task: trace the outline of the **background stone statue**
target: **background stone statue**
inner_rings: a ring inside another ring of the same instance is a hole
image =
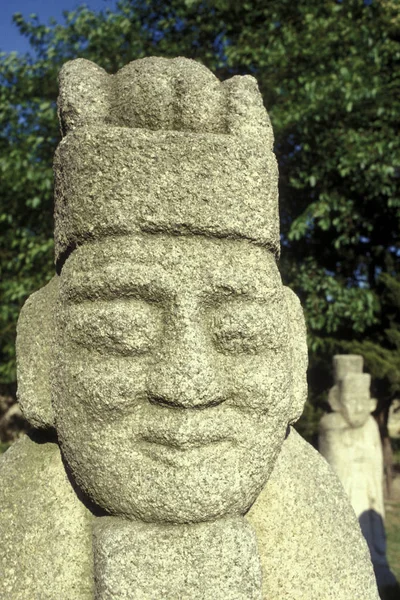
[[[388,423],[388,427],[389,437],[395,439],[400,439],[400,399],[394,399],[391,404],[389,411]]]
[[[363,371],[363,357],[358,355],[336,355],[333,360],[335,385],[330,390],[328,400],[333,412],[322,417],[320,424],[319,447],[321,453],[333,467],[350,499],[369,547],[379,587],[396,586],[396,580],[389,568],[386,557],[386,545],[384,525],[383,474],[383,460],[381,440],[377,423],[370,413],[376,409],[376,400],[370,397],[371,376]]]
[[[184,58],[135,60],[112,77],[90,62],[81,59],[65,64],[60,76],[59,114],[63,138],[55,157],[55,233],[56,277],[28,300],[21,313],[17,339],[19,402],[34,431],[7,451],[0,463],[0,572],[0,599],[133,599],[244,600],[329,599],[377,600],[377,593],[367,548],[340,484],[323,459],[290,428],[301,414],[306,396],[307,351],[304,320],[298,298],[282,284],[276,261],[279,254],[278,179],[271,126],[255,80],[245,75],[221,83],[204,66]]]

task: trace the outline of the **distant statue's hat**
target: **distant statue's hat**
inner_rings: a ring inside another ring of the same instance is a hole
[[[356,374],[347,374],[339,383],[339,389],[341,394],[348,395],[361,396],[370,395],[371,375],[366,373],[362,373]]]

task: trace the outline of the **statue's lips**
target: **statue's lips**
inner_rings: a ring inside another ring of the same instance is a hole
[[[199,437],[195,435],[186,435],[181,432],[177,433],[172,431],[164,431],[162,436],[150,435],[152,436],[142,436],[142,440],[149,443],[158,444],[158,445],[173,448],[182,451],[198,448],[224,441],[228,441],[227,439],[220,436],[215,436]]]
[[[157,422],[150,425],[148,433],[142,434],[140,445],[145,455],[156,462],[161,462],[168,466],[182,468],[196,465],[222,455],[224,449],[232,446],[233,439],[227,438],[226,432],[217,431],[215,425],[210,429],[196,428],[196,417],[192,420],[188,414],[183,420],[178,417],[174,424],[173,419],[168,419],[168,423]]]
[[[191,409],[183,409],[156,407],[146,407],[141,416],[140,423],[140,437],[144,447],[162,452],[173,452],[183,454],[195,453],[196,450],[211,449],[222,444],[231,446],[240,443],[244,437],[245,422],[250,420],[250,415],[243,411],[222,405],[201,410]]]
[[[211,459],[214,463],[217,458],[220,459],[225,455],[225,451],[232,447],[232,442],[223,440],[212,443],[181,446],[179,445],[146,441],[141,443],[141,448],[145,455],[156,462],[161,462],[169,466],[178,467],[192,467],[201,463],[208,463]]]

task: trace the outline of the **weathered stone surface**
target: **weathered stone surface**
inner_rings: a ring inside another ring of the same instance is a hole
[[[17,397],[25,417],[34,428],[41,429],[48,429],[53,427],[53,415],[50,402],[50,364],[55,323],[55,313],[54,309],[58,292],[58,278],[54,277],[47,285],[29,297],[20,314],[17,327],[17,341],[16,345],[18,384]]]
[[[245,517],[256,533],[262,571],[262,599],[267,600],[349,600],[379,600],[365,542],[361,539],[355,517],[333,473],[319,455],[292,429],[283,445],[278,459],[267,485]],[[63,494],[54,495],[52,486],[46,488],[46,502],[38,501],[32,464],[36,462],[45,480],[50,471],[53,481],[64,481],[65,472],[57,446],[53,444],[35,444],[32,457],[33,441],[24,440],[13,447],[19,470],[30,472],[28,485],[19,488],[18,500],[23,508],[12,522],[4,522],[0,513],[0,531],[9,530],[6,563],[18,573],[23,564],[28,577],[38,562],[54,577],[53,568],[58,569],[54,587],[46,577],[35,579],[38,591],[44,594],[37,598],[85,600],[92,597],[92,563],[90,546],[91,536],[87,529],[87,519],[101,527],[104,519],[106,533],[111,520],[119,531],[120,519],[105,517],[96,517],[80,502],[67,503],[68,521],[81,528],[82,534],[73,536],[73,542],[67,533],[58,541],[59,524],[64,518]],[[64,569],[69,569],[71,580],[74,573],[79,584],[58,594],[60,588],[55,586]],[[154,560],[155,549],[149,545],[149,553],[142,557],[129,553],[129,544],[123,554],[124,560],[136,564]],[[52,552],[38,551],[32,561],[29,542],[32,530],[41,541],[37,548],[51,546]],[[2,500],[8,497],[11,488],[20,485],[13,469],[9,469],[9,477],[0,495]],[[26,581],[15,580],[15,599],[31,600],[30,589],[24,587]],[[107,589],[109,578],[103,567],[95,573],[101,589]],[[111,550],[97,541],[97,550],[103,562]],[[169,569],[168,554],[163,551],[155,558]],[[182,556],[181,569],[189,573],[190,564],[186,554]],[[9,600],[9,594],[0,587],[0,600]],[[151,595],[143,598],[154,600],[165,600],[165,596]],[[18,537],[17,531],[24,531],[18,538],[18,544],[12,543],[12,536]],[[252,580],[258,590],[255,566]],[[201,550],[198,561],[207,561]],[[40,520],[34,519],[40,506]],[[167,530],[174,526],[178,532],[181,526],[168,525]],[[62,555],[68,556],[68,561],[61,560]],[[123,531],[130,529],[127,521]],[[138,527],[139,523],[132,522],[132,527]],[[168,551],[176,551],[179,544]],[[120,580],[117,586],[123,586],[124,582]],[[193,600],[188,594],[184,600]],[[142,524],[151,528],[152,524]]]
[[[78,484],[99,505],[112,514],[152,521],[197,522],[246,512],[266,483],[285,435],[288,422],[298,416],[304,397],[293,403],[293,366],[305,357],[304,340],[293,340],[288,327],[289,308],[275,261],[270,253],[245,241],[209,239],[198,236],[143,235],[135,238],[109,240],[81,246],[68,258],[60,277],[60,301],[58,312],[56,368],[54,372],[53,400],[60,443]]]
[[[221,83],[204,65],[181,57],[173,59],[148,57],[131,62],[114,75],[110,75],[93,63],[84,59],[78,59],[64,64],[59,76],[60,93],[58,101],[60,121],[64,135],[75,128],[108,125],[158,131],[188,131],[196,133],[223,134],[260,139],[266,151],[272,150],[273,142],[272,128],[259,91],[256,79],[251,76],[236,76]]]
[[[270,124],[254,79],[236,77],[221,85],[206,68],[186,59],[147,59],[130,64],[113,77],[85,60],[67,64],[61,72],[59,113],[64,136],[56,155],[56,244],[57,278],[21,311],[19,365],[22,381],[20,400],[31,425],[48,433],[55,428],[64,463],[55,448],[57,470],[68,491],[60,487],[60,512],[56,501],[44,504],[34,496],[35,508],[21,512],[11,504],[10,531],[32,530],[31,514],[41,510],[40,529],[51,528],[59,522],[92,524],[95,557],[93,573],[85,565],[92,555],[85,536],[64,531],[69,553],[57,563],[65,590],[73,578],[98,599],[116,598],[176,599],[185,579],[184,599],[211,598],[282,600],[323,598],[377,600],[377,594],[362,537],[334,478],[324,463],[288,426],[299,418],[306,396],[307,351],[304,319],[298,299],[282,284],[275,258],[279,252],[279,227],[277,213],[277,177]],[[29,535],[18,538],[21,549],[12,543],[12,532],[6,554],[14,565],[30,550]],[[44,481],[50,475],[46,444],[35,447]],[[17,448],[14,455],[35,484],[30,457]],[[59,594],[53,584],[45,597],[81,599],[76,587]],[[12,497],[20,484],[7,475],[3,498]],[[42,545],[58,545],[53,531],[38,534]],[[42,551],[39,577],[43,582],[49,555]],[[77,575],[65,573],[72,559]],[[206,595],[192,581],[197,573]],[[38,339],[36,360],[29,353]],[[68,497],[68,518],[63,514]]]
[[[263,572],[263,599],[268,600],[327,600],[342,599],[353,600],[378,599],[375,580],[372,572],[367,546],[361,538],[357,521],[343,490],[332,470],[314,449],[299,436],[295,430],[291,430],[266,486],[246,516],[256,531]]]
[[[60,144],[55,159],[56,208],[55,229],[56,257],[58,261],[68,249],[88,239],[145,231],[246,238],[279,253],[278,180],[276,160],[272,150],[273,137],[271,125],[255,79],[249,76],[235,77],[221,84],[205,66],[182,58],[172,60],[149,58],[132,62],[114,75],[109,75],[83,58],[66,64],[60,74],[59,114],[63,128],[68,134]]]
[[[58,445],[54,443],[39,443],[24,435],[0,458],[0,600],[91,600],[93,596],[93,563],[91,541],[91,513],[86,509],[69,481],[62,463]]]
[[[376,401],[370,397],[371,375],[362,372],[363,360],[361,356],[338,355],[334,357],[334,379],[336,383],[329,393],[329,402],[334,412],[324,415],[320,424],[319,447],[320,451],[334,469],[340,480],[358,518],[364,535],[367,541],[379,587],[397,584],[390,570],[386,558],[386,546],[384,525],[383,478],[383,461],[381,441],[377,423],[370,413],[376,408]]]
[[[105,127],[78,128],[66,136],[58,148],[55,159],[55,182],[57,197],[55,220],[56,258],[61,261],[67,249],[81,244],[88,239],[101,239],[117,235],[137,234],[142,232],[247,239],[278,253],[279,249],[278,199],[277,192],[278,178],[276,160],[272,152],[266,152],[257,139],[245,138],[235,136],[175,131],[156,131],[104,126]]]
[[[192,525],[176,525],[154,524],[128,521],[116,518],[97,519],[94,529],[94,560],[96,576],[96,600],[146,600],[150,598],[156,600],[183,598],[193,600],[262,600],[261,581],[261,572],[258,556],[256,537],[252,528],[243,518],[225,519]]]

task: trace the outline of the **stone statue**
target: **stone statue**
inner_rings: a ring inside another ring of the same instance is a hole
[[[376,408],[376,401],[370,397],[371,376],[363,371],[363,357],[358,355],[336,355],[333,360],[335,385],[330,390],[328,400],[333,412],[323,416],[320,423],[319,448],[321,453],[332,466],[342,483],[360,523],[361,528],[369,547],[379,588],[396,585],[396,580],[389,568],[386,557],[386,545],[384,524],[383,477],[383,461],[381,441],[378,426],[371,414]]]
[[[282,284],[276,261],[279,254],[278,179],[271,126],[254,77],[235,77],[221,84],[206,67],[187,59],[137,59],[112,76],[83,58],[65,64],[60,75],[59,115],[63,137],[55,156],[55,278],[27,301],[21,313],[17,338],[19,401],[33,432],[8,450],[0,462],[0,598],[4,600],[90,600],[178,600],[284,600],[295,599],[376,600],[378,596],[367,549],[350,505],[329,465],[290,427],[300,416],[306,396],[307,351],[304,320],[298,298]]]
[[[389,437],[395,439],[400,439],[400,399],[394,399],[390,405],[388,421],[388,427]]]

